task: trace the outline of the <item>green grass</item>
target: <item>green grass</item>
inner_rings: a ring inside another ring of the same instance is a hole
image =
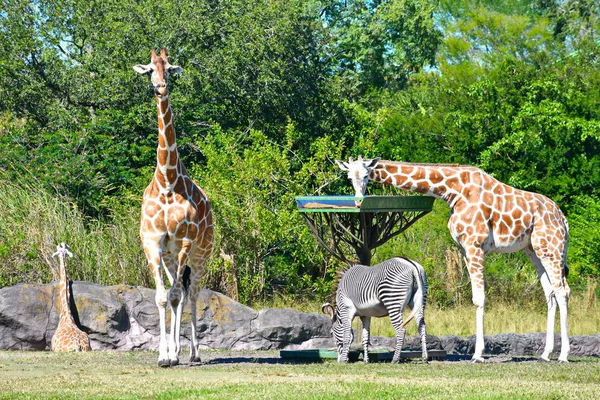
[[[47,352],[0,352],[0,398],[132,398],[156,398],[161,399],[184,398],[229,399],[306,399],[368,398],[473,399],[567,399],[594,399],[600,391],[600,363],[596,360],[576,360],[566,365],[556,363],[516,362],[473,364],[466,362],[434,362],[429,364],[411,363],[396,365],[385,363],[339,365],[334,362],[299,364],[277,364],[278,352],[263,352],[272,359],[269,363],[252,362],[252,355],[239,355],[247,362],[232,364],[226,363],[222,352],[202,353],[214,360],[209,364],[162,369],[156,367],[156,352],[99,352],[62,354]]]

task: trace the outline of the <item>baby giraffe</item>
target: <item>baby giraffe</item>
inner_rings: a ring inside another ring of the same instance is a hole
[[[60,278],[59,289],[60,305],[59,324],[52,338],[51,347],[52,351],[59,352],[69,352],[90,351],[91,349],[88,335],[84,332],[80,330],[76,324],[70,309],[70,303],[69,280],[66,272],[65,261],[66,256],[72,257],[74,255],[68,250],[68,246],[64,243],[60,243],[57,247],[57,251],[51,257],[59,256],[60,268]]]

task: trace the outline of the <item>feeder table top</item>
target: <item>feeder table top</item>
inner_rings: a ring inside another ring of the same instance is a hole
[[[432,210],[434,198],[426,196],[365,196],[360,207],[355,206],[355,200],[359,200],[360,198],[348,195],[335,195],[333,196],[298,196],[295,198],[299,212],[329,212],[352,213],[361,213],[368,212],[372,213],[381,212],[428,212]]]

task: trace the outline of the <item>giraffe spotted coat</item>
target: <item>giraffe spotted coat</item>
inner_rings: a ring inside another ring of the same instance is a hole
[[[190,271],[189,297],[191,306],[191,329],[190,362],[199,361],[197,353],[196,314],[196,304],[203,267],[212,252],[213,240],[213,220],[209,199],[202,189],[189,177],[185,167],[179,158],[173,121],[173,116],[167,87],[169,75],[182,72],[182,68],[169,64],[166,52],[163,48],[159,57],[153,49],[150,64],[133,66],[137,72],[150,75],[156,98],[158,118],[158,135],[157,158],[155,173],[143,196],[140,229],[140,235],[146,257],[156,285],[156,302],[159,311],[160,329],[160,339],[158,365],[165,367],[179,364],[181,318],[186,296],[183,285],[183,276],[188,266]],[[166,314],[167,302],[172,307],[169,341],[166,336]],[[171,287],[167,294],[163,278],[165,271]]]
[[[55,255],[59,255],[60,271],[60,279],[58,288],[59,304],[59,324],[52,338],[51,345],[51,350],[57,352],[70,352],[89,351],[91,350],[89,338],[87,334],[78,328],[70,309],[70,302],[69,279],[66,271],[65,258],[67,255],[72,256],[63,242],[57,248]]]

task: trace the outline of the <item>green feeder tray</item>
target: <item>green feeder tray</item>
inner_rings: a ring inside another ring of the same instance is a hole
[[[299,196],[295,198],[300,213],[321,245],[333,255],[344,262],[354,263],[354,253],[362,265],[370,265],[372,254],[375,249],[406,230],[422,217],[432,210],[435,198],[424,196],[366,196],[362,198],[344,195],[338,196]],[[357,200],[361,201],[360,207],[355,205]]]
[[[311,361],[333,360],[337,360],[338,354],[335,349],[329,349],[321,348],[319,349],[295,350],[280,350],[280,356],[282,359]],[[386,361],[391,361],[395,352],[384,349],[374,349],[369,352],[369,360],[373,362]],[[401,352],[400,359],[421,359],[422,353],[420,349],[406,349]],[[446,351],[442,350],[428,350],[428,355],[429,359],[443,359],[446,355]],[[358,361],[364,350],[351,350],[349,353],[349,361],[354,362]]]

